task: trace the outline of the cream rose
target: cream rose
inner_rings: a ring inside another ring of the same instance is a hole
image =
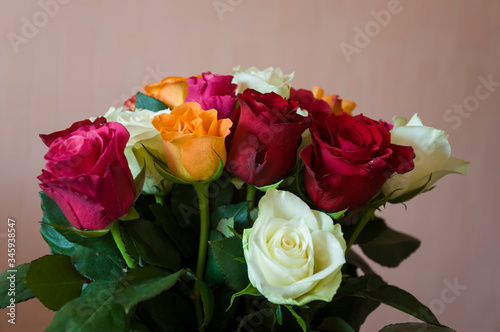
[[[334,225],[332,219],[324,213],[311,209],[299,198],[289,192],[269,189],[259,203],[259,210],[258,217],[251,229],[245,229],[243,237],[244,254],[248,267],[248,275],[252,285],[271,302],[278,304],[303,305],[314,300],[331,301],[341,282],[341,268],[345,261],[345,255],[346,245],[339,225]]]
[[[294,73],[285,76],[279,68],[273,69],[275,68],[270,67],[262,71],[254,67],[247,69],[244,72],[239,64],[238,66],[234,67],[232,72],[233,78],[232,83],[237,84],[238,86],[236,93],[241,93],[248,88],[256,90],[263,93],[275,92],[287,100],[290,96],[290,92],[291,86],[290,81],[293,79]]]
[[[421,187],[425,186],[422,190],[414,194],[418,194],[431,186],[442,177],[448,174],[455,173],[465,175],[467,172],[467,166],[468,162],[455,158],[451,157],[451,149],[447,136],[444,131],[430,127],[424,126],[417,114],[415,114],[408,123],[405,117],[397,116],[393,119],[394,127],[391,131],[391,143],[401,145],[412,146],[416,156],[414,160],[415,167],[412,171],[402,174],[394,174],[387,180],[382,189],[385,195],[392,193],[391,199],[395,199],[403,195],[416,190]]]
[[[142,144],[151,152],[163,160],[165,160],[163,145],[159,132],[153,127],[152,122],[154,116],[163,113],[169,113],[170,110],[155,112],[143,109],[137,109],[134,111],[125,110],[123,107],[117,108],[112,107],[104,116],[108,122],[118,122],[125,126],[130,134],[130,137],[125,149],[125,154],[133,176],[136,177],[140,172],[144,166],[144,161],[146,164],[146,177],[142,193],[155,195],[167,193],[172,184],[159,175],[155,168],[154,163],[151,157],[145,150]]]

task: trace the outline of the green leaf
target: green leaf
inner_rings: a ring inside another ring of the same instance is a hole
[[[331,317],[335,317],[347,323],[353,331],[359,331],[369,314],[379,307],[380,302],[358,297],[350,296],[335,296],[332,302],[328,303],[315,314],[313,326],[320,323],[324,330],[328,330],[326,327],[332,322],[327,322]],[[343,329],[348,331],[350,329]],[[339,321],[337,323],[341,325]]]
[[[25,282],[27,286],[33,293],[48,309],[56,311],[60,309],[64,304],[71,300],[80,296],[83,284],[89,282],[86,278],[80,275],[71,262],[70,257],[63,255],[46,255],[31,262],[30,266],[26,274]]]
[[[206,271],[204,279],[207,282],[212,285],[219,285],[224,283],[224,277],[218,265],[212,250],[208,250],[207,262],[206,266]],[[224,238],[222,234],[216,231],[211,230],[209,234],[209,242],[212,241],[220,240]]]
[[[118,282],[112,294],[115,301],[123,306],[128,313],[132,307],[140,302],[150,299],[159,294],[173,287],[180,278],[186,275],[187,270],[181,270],[173,274],[169,273],[168,271],[152,267],[146,267],[142,268],[139,268],[128,271]]]
[[[431,325],[423,323],[415,323],[405,323],[393,324],[386,326],[378,332],[409,332],[413,331],[418,332],[456,332],[449,328],[443,326],[439,326]]]
[[[29,288],[25,285],[25,278],[27,270],[29,269],[30,263],[26,263],[17,266],[11,269],[7,270],[0,274],[0,308],[4,308],[11,304],[11,299],[14,299],[16,304],[30,299],[34,297],[34,295]],[[11,288],[12,281],[15,286]],[[15,272],[8,272],[10,271],[17,271]]]
[[[56,229],[68,242],[88,247],[103,253],[114,256],[121,256],[111,235],[108,233],[100,237],[94,238],[85,237],[75,233],[60,229]],[[61,210],[55,202],[43,192],[39,193],[41,200],[41,205],[43,213],[43,217],[42,222],[49,224],[56,224],[62,226],[71,226],[64,215]],[[51,240],[59,241],[57,238],[52,236]],[[67,245],[67,244],[59,242],[60,243],[55,242],[56,246],[58,244]],[[70,252],[64,252],[64,254],[68,254]]]
[[[135,108],[140,109],[144,109],[156,112],[164,110],[169,109],[169,107],[161,101],[155,98],[146,95],[142,93],[138,92],[136,96]]]
[[[244,289],[232,295],[229,306],[226,310],[226,311],[230,309],[232,305],[235,298],[240,296],[242,295],[261,296],[261,294],[250,282]]]
[[[225,219],[234,218],[234,222],[235,228],[238,232],[242,233],[243,229],[249,226],[248,215],[248,209],[249,201],[244,201],[237,204],[219,206],[212,212],[211,217],[211,222],[212,228],[216,228],[222,218],[227,218]]]
[[[317,327],[322,331],[343,332],[357,332],[350,325],[341,318],[339,317],[328,317],[323,320],[322,324]]]
[[[40,233],[47,244],[48,244],[52,254],[61,254],[69,256],[73,254],[78,247],[79,246],[69,241],[55,229],[47,224],[41,223]]]
[[[151,332],[147,327],[138,320],[137,319],[133,319],[130,324],[129,331],[127,332]]]
[[[365,243],[360,243],[360,246],[366,256],[378,263],[384,266],[391,267],[396,267],[404,260],[417,250],[420,245],[420,241],[409,235],[398,232],[386,226],[383,220],[379,219],[376,219],[369,222],[371,228],[378,228],[378,236],[370,241]]]
[[[215,241],[209,241],[215,259],[229,286],[236,290],[240,290],[246,287],[249,282],[246,265],[234,260],[236,258],[244,256],[243,252],[242,241],[239,237],[234,236],[232,237]]]
[[[214,304],[215,302],[214,295],[211,290],[207,283],[201,280],[199,280],[199,286],[203,305],[204,315],[204,319],[203,326],[207,326],[210,322],[212,318],[214,310]]]
[[[181,255],[188,258],[197,258],[198,240],[194,233],[180,227],[177,221],[173,216],[168,206],[163,206],[159,204],[154,204],[149,206],[149,207],[155,218],[155,225],[161,225],[166,234],[178,249]]]
[[[81,274],[90,279],[95,280],[99,279],[104,280],[118,280],[123,273],[124,264],[123,259],[107,255],[97,252],[92,249],[81,246],[71,255],[71,262],[79,272]]]
[[[303,331],[305,332],[307,331],[306,327],[306,323],[305,322],[294,310],[292,306],[288,305],[284,305],[292,314],[296,319],[298,324],[299,324]]]
[[[224,218],[220,219],[218,224],[215,230],[219,232],[227,238],[234,236],[234,234],[231,230],[234,226],[234,219],[235,218],[232,217],[228,218]]]
[[[48,332],[71,331],[87,332],[104,331],[128,331],[129,318],[126,314],[123,307],[113,301],[111,294],[115,286],[115,282],[105,281],[96,281],[86,287],[81,297],[79,297],[65,304],[55,315],[51,323],[45,331]]]
[[[389,285],[377,275],[366,275],[361,277],[347,279],[341,286],[338,291],[339,296],[345,295],[356,296],[379,302],[393,307],[401,311],[409,314],[427,323],[440,326],[439,322],[432,312],[426,306],[421,303],[411,294],[395,286]]]
[[[142,258],[148,263],[168,268],[175,272],[180,269],[180,255],[177,249],[162,229],[153,224],[152,222],[144,219],[139,220],[128,221],[122,222],[122,226],[133,241]]]
[[[141,321],[145,323],[152,332],[159,331],[197,331],[197,322],[192,302],[188,297],[179,295],[174,289],[179,288],[174,286],[174,288],[159,294],[151,299],[138,303],[135,314]]]
[[[279,186],[283,181],[283,179],[278,182],[270,185],[259,187],[256,186],[254,187],[260,191],[265,192],[269,189],[277,189]]]
[[[390,285],[386,285],[367,292],[368,298],[377,301],[381,302],[413,316],[427,323],[435,325],[441,325],[430,309],[417,300],[413,295],[395,286]]]

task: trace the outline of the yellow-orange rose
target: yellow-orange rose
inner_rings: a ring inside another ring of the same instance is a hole
[[[228,119],[217,120],[217,111],[213,109],[204,111],[197,102],[188,102],[175,107],[170,114],[165,113],[155,116],[152,122],[153,126],[159,131],[164,143],[166,162],[171,173],[180,179],[189,182],[207,181],[214,175],[219,166],[219,156],[225,166],[227,155],[225,144],[225,138],[230,132],[232,121]]]
[[[338,95],[324,95],[324,90],[318,86],[314,86],[311,91],[312,91],[315,98],[320,99],[328,103],[333,113],[337,115],[341,114],[343,112],[347,113],[352,116],[352,110],[356,107],[356,103],[352,101],[340,99]]]
[[[166,104],[171,109],[183,103],[187,95],[188,82],[187,84],[186,80],[190,77],[167,77],[157,83],[153,83],[143,87],[147,95],[158,99]]]

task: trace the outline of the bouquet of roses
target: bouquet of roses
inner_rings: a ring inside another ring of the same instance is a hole
[[[292,75],[285,75],[278,69],[234,68],[231,76],[206,73],[190,77],[170,77],[146,86],[119,108],[111,108],[104,116],[77,122],[67,129],[40,137],[47,146],[46,166],[39,177],[42,214],[41,233],[52,253],[15,268],[16,300],[0,297],[3,309],[34,297],[56,313],[47,331],[358,331],[368,315],[382,303],[419,318],[423,323],[405,323],[386,326],[382,331],[453,331],[439,323],[434,314],[411,294],[382,280],[352,248],[356,244],[368,258],[383,266],[396,267],[419,247],[419,240],[390,228],[375,212],[388,203],[402,203],[432,188],[435,182],[448,173],[466,174],[467,162],[451,157],[446,133],[423,125],[417,114],[409,120],[395,116],[393,124],[352,113],[356,104],[325,93],[319,86],[309,90],[291,88]],[[1,295],[6,294],[9,284],[2,283]]]

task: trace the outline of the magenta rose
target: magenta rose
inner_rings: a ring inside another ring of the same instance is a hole
[[[378,122],[362,115],[352,116],[345,113],[339,115],[332,114],[323,122],[315,122],[310,128],[313,144],[305,147],[299,154],[305,164],[304,185],[307,192],[316,206],[329,212],[338,212],[346,209],[353,210],[370,201],[379,191],[386,180],[395,172],[401,174],[412,170],[414,166],[413,161],[415,155],[412,147],[391,144],[391,136],[383,122]]]
[[[270,185],[281,179],[292,169],[296,162],[297,150],[300,143],[301,135],[310,125],[310,118],[297,113],[298,105],[295,101],[286,100],[274,92],[263,94],[253,89],[247,89],[239,95],[240,105],[236,111],[233,121],[236,125],[229,149],[226,169],[247,183],[258,186]]]
[[[65,131],[56,132],[50,135],[41,135],[44,142],[50,147],[45,157],[47,161],[46,168],[38,178],[41,182],[40,187],[47,195],[55,201],[71,224],[78,229],[96,230],[103,229],[121,216],[128,212],[134,200],[136,191],[133,179],[124,152],[125,147],[129,137],[129,133],[123,125],[113,122],[107,123],[97,119],[95,123],[84,121],[76,123]]]
[[[234,76],[228,75],[219,75],[208,72],[206,73],[202,73],[201,77],[191,77],[187,79],[188,87],[185,102],[193,101],[199,103],[203,110],[216,109],[218,112],[218,118],[221,119],[230,117],[237,99],[235,93],[237,85],[231,83]]]

